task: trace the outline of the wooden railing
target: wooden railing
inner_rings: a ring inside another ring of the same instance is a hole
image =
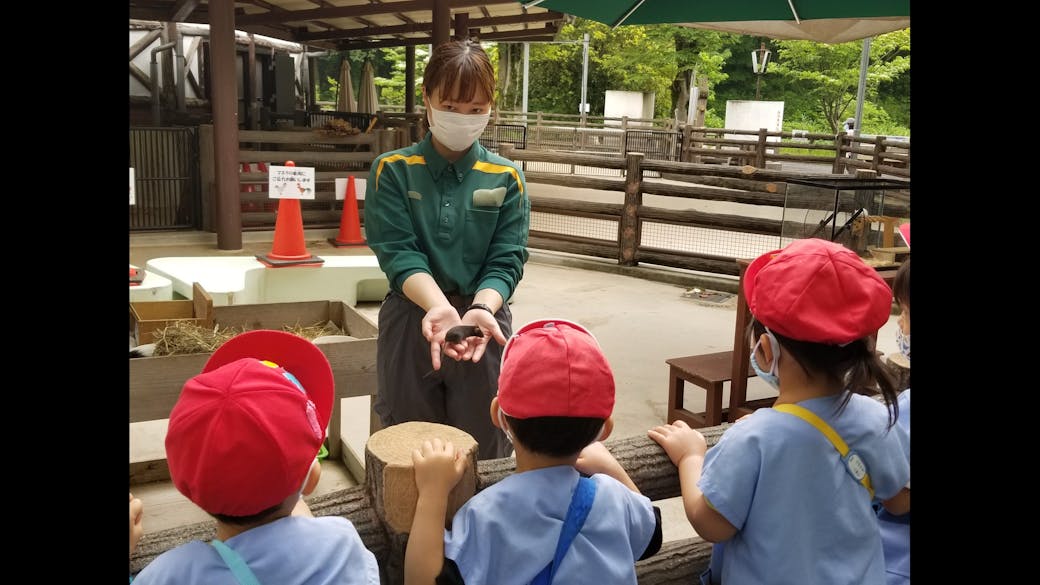
[[[544,183],[569,187],[624,192],[624,198],[621,204],[569,200],[531,195],[532,211],[579,219],[608,221],[617,225],[616,238],[607,239],[539,230],[533,220],[529,235],[529,247],[612,259],[622,266],[634,266],[645,263],[733,276],[738,274],[735,254],[701,253],[644,245],[642,236],[648,223],[673,225],[688,228],[704,228],[737,234],[776,236],[777,248],[781,234],[797,232],[802,224],[753,216],[651,207],[643,204],[644,194],[710,201],[717,201],[776,207],[801,203],[788,196],[787,181],[794,179],[831,179],[834,175],[826,173],[817,174],[759,168],[648,160],[640,153],[630,153],[623,157],[514,149],[508,143],[500,146],[501,155],[517,162],[550,162],[622,170],[622,178],[525,171],[527,183]],[[886,205],[889,214],[909,218],[908,190],[905,204],[897,202]],[[675,181],[655,181],[644,178],[647,171],[655,171],[664,176],[685,178],[692,182],[677,185]],[[751,254],[740,254],[745,257],[767,252],[770,248]]]
[[[739,164],[746,164],[765,169],[767,162],[793,161],[831,163],[833,173],[840,174],[850,169],[867,169],[875,171],[878,175],[892,175],[910,178],[910,140],[897,140],[882,136],[855,136],[843,132],[836,135],[804,132],[780,132],[761,129],[757,131],[684,126],[682,130],[684,138],[683,160],[689,162],[728,162],[732,159]],[[780,149],[794,149],[832,152],[826,155],[782,153]],[[741,136],[754,137],[747,139],[735,138]]]
[[[350,136],[330,135],[320,129],[298,128],[284,131],[239,131],[238,164],[249,164],[248,170],[239,175],[243,226],[274,226],[274,204],[266,190],[269,174],[258,170],[259,163],[281,165],[290,160],[298,166],[315,167],[315,199],[300,201],[305,224],[336,227],[340,221],[341,211],[336,211],[335,178],[345,178],[352,174],[366,178],[371,163],[379,154],[403,146],[403,131],[382,129]],[[199,132],[203,223],[203,230],[216,231],[213,156],[213,126],[202,125]]]

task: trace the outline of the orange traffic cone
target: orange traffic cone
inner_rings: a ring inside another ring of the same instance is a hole
[[[357,246],[362,246],[367,243],[361,234],[354,176],[350,175],[348,179],[346,192],[343,203],[343,208],[338,236],[334,238],[328,238],[329,242],[336,247]]]
[[[257,259],[269,267],[295,266],[302,265],[323,265],[324,260],[309,253],[306,248],[303,227],[302,213],[299,199],[286,198],[279,200],[276,215],[275,231],[272,251],[266,255],[256,255]],[[285,166],[296,166],[292,161],[287,161]]]

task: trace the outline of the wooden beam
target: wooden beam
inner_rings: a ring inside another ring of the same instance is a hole
[[[423,12],[432,10],[432,0],[413,0],[412,1],[336,7],[327,7],[315,9],[280,12],[273,12],[236,17],[237,26],[244,26],[262,24],[283,24],[289,22],[298,22],[337,18],[352,18],[362,16],[383,15],[392,13]],[[449,9],[466,8],[476,6],[505,4],[516,5],[516,0],[447,0]]]
[[[404,47],[431,44],[432,38],[426,36],[401,39],[388,39],[372,41],[359,40],[355,42],[345,42],[337,44],[335,50],[358,50],[388,47]],[[555,40],[555,35],[546,34],[540,28],[533,31],[525,31],[530,37],[517,38],[497,36],[502,33],[491,33],[481,36],[480,41],[489,41],[501,38],[507,38],[511,41],[518,42],[526,41],[535,42],[546,42]]]
[[[136,57],[162,35],[162,29],[155,29],[145,35],[131,46],[129,52],[129,60],[132,60]]]
[[[296,36],[298,42],[344,39],[413,33],[433,32],[433,22],[420,22],[418,23],[380,27],[363,27],[301,33]],[[513,24],[540,23],[556,22],[563,19],[563,14],[552,12],[541,14],[524,14],[511,16],[473,19],[469,20],[468,27],[473,28],[492,27]]]
[[[144,72],[139,68],[131,62],[129,65],[129,71],[132,76],[137,79],[150,90],[152,86],[152,83],[149,75]]]
[[[174,22],[181,22],[186,18],[197,8],[200,3],[200,0],[176,0],[171,10],[168,20]]]

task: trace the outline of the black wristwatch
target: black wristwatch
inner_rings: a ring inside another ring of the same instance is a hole
[[[488,312],[494,316],[495,313],[488,305],[480,303],[473,303],[467,307],[463,313],[463,315],[471,310],[476,309],[480,309]]]

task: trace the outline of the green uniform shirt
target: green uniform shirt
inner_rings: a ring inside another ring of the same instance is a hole
[[[373,161],[367,185],[364,206],[365,236],[389,282],[390,289],[402,292],[403,281],[416,272],[430,273],[445,294],[471,295],[484,288],[492,288],[508,301],[523,274],[523,266],[529,256],[527,246],[530,217],[530,203],[522,170],[514,163],[489,151],[476,141],[465,156],[451,164],[437,153],[428,132],[423,141],[408,147],[382,154]]]

